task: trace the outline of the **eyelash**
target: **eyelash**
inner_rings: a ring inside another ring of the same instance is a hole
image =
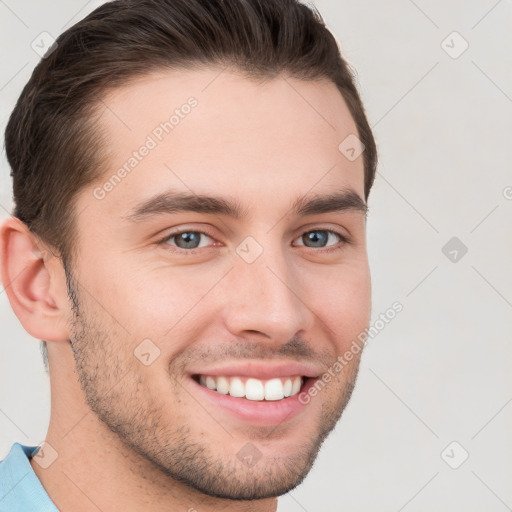
[[[203,247],[191,249],[183,249],[166,243],[174,237],[184,233],[196,233],[205,235],[215,241],[215,238],[207,232],[203,231],[189,229],[185,229],[167,235],[162,239],[157,242],[157,245],[166,245],[171,248],[170,251],[190,255],[194,255],[199,250],[209,248],[207,247]],[[311,232],[319,231],[333,234],[339,238],[338,244],[324,248],[316,248],[303,245],[300,247],[305,247],[308,249],[329,253],[335,251],[341,250],[344,245],[352,243],[349,237],[337,231],[329,229],[316,228],[318,229],[312,229],[304,232],[299,238]]]

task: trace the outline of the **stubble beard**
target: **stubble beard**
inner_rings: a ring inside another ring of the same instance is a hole
[[[97,309],[98,314],[90,313],[80,299],[79,286],[69,273],[68,290],[73,306],[73,318],[70,343],[76,365],[75,370],[88,405],[102,423],[119,438],[123,445],[133,452],[134,458],[141,457],[144,463],[149,462],[156,470],[191,489],[211,497],[233,500],[258,500],[280,496],[298,486],[310,471],[324,441],[336,425],[349,401],[357,379],[359,359],[343,369],[348,375],[336,395],[331,392],[323,402],[316,435],[304,440],[293,454],[285,457],[263,457],[253,467],[245,466],[223,446],[213,446],[193,430],[191,423],[184,421],[170,425],[154,397],[158,390],[144,389],[133,360],[126,365],[127,355],[115,350],[124,344],[111,341],[126,338],[127,334],[112,321],[108,327],[102,325],[101,315],[108,321],[106,314]],[[174,384],[174,396],[186,399],[187,395],[176,380]],[[245,439],[246,443],[260,437],[256,428],[254,439]],[[234,440],[227,435],[226,444]],[[171,360],[168,368],[176,367]],[[169,489],[176,485],[169,481]],[[246,444],[241,442],[239,448]]]

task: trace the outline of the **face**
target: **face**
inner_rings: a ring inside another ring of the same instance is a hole
[[[368,325],[370,316],[370,282],[365,233],[363,156],[350,161],[338,149],[340,142],[358,131],[335,84],[324,81],[306,82],[281,77],[262,83],[252,82],[232,72],[208,69],[154,73],[106,96],[98,123],[107,149],[108,172],[77,196],[78,255],[72,266],[69,284],[76,305],[70,338],[80,383],[91,411],[130,448],[164,473],[208,495],[234,499],[255,499],[281,495],[299,484],[310,470],[321,444],[342,414],[356,381],[360,352],[340,368],[336,361]]]

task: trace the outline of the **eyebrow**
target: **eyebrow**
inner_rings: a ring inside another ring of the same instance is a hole
[[[150,197],[134,207],[121,218],[134,223],[141,222],[163,214],[170,214],[182,212],[190,212],[225,215],[238,220],[247,218],[249,212],[235,199],[216,196],[183,193],[169,190]],[[368,208],[365,202],[355,191],[349,189],[327,195],[303,196],[296,199],[290,209],[292,214],[299,217],[316,214],[335,212],[358,212],[366,216]]]

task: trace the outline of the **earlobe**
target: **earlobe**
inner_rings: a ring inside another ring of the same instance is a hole
[[[52,252],[42,245],[40,240],[32,233],[22,221],[14,217],[9,217],[0,227],[0,258],[2,283],[13,310],[27,332],[35,338],[50,341],[68,341],[68,330],[66,320],[69,314],[64,272],[60,260]]]

